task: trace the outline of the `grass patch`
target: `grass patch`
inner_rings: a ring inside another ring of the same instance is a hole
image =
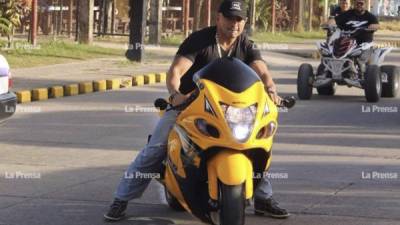
[[[400,31],[400,21],[395,21],[387,22],[383,21],[381,22],[380,23],[380,29],[382,30],[399,31]]]
[[[161,40],[161,45],[166,46],[178,46],[183,42],[184,38],[185,37],[181,34],[170,35],[172,36],[162,37]],[[124,44],[128,44],[129,42],[129,37],[123,36],[124,37],[116,36],[115,37],[109,36],[105,36],[103,37],[95,37],[94,39],[95,41],[104,42],[108,42]],[[149,43],[149,39],[147,36],[145,39],[145,44],[147,44]]]
[[[303,43],[305,39],[306,40],[310,40],[323,39],[326,37],[326,32],[322,31],[316,31],[312,32],[281,32],[273,34],[269,32],[258,32],[254,33],[251,39],[256,42],[261,43],[267,42],[272,43]]]
[[[161,40],[161,45],[172,46],[178,46],[183,42],[185,38],[184,39],[184,35],[174,35],[167,37],[163,37]]]
[[[316,31],[314,32],[282,32],[273,34],[269,32],[258,32],[254,33],[251,39],[256,42],[261,43],[265,42],[276,43],[302,43],[306,40],[324,39],[326,37],[326,33],[323,31]],[[184,35],[173,35],[173,36],[162,38],[161,45],[174,46],[178,46],[182,43],[184,39]]]
[[[51,41],[39,42],[37,47],[31,46],[28,42],[22,41],[18,41],[14,43],[13,47],[9,49],[5,48],[5,42],[0,42],[1,49],[0,54],[4,55],[12,68],[23,68],[44,65],[48,65],[88,59],[122,56],[126,53],[123,50],[106,48],[73,43],[75,42],[61,41]]]

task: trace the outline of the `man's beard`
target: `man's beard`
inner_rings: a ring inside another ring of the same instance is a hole
[[[366,10],[363,10],[359,11],[361,10],[356,10],[356,14],[360,15],[364,14]]]

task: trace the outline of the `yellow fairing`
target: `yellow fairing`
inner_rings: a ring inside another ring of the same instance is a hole
[[[246,193],[246,199],[252,198],[253,192],[253,169],[252,164],[248,158],[242,153],[237,151],[227,150],[223,150],[215,156],[212,159],[208,161],[207,167],[208,173],[208,179],[209,193],[211,198],[218,201],[218,181],[219,181],[227,185],[239,185],[245,183]]]
[[[246,150],[255,149],[261,149],[270,154],[273,141],[273,135],[261,138],[257,135],[272,122],[277,129],[277,119],[278,113],[277,108],[265,92],[264,86],[261,81],[257,82],[241,93],[235,93],[209,80],[201,79],[197,84],[201,87],[198,97],[191,104],[191,105],[181,112],[177,119],[177,126],[181,127],[198,147],[204,151],[215,148],[227,150],[221,150],[207,162],[209,186],[209,194],[212,199],[218,200],[218,180],[229,185],[235,185],[245,183],[246,187],[246,199],[251,198],[253,194],[253,168],[252,163],[248,157],[244,154]],[[240,141],[235,138],[225,118],[225,113],[220,103],[238,108],[245,108],[255,105],[257,109],[252,130],[247,140]],[[198,119],[204,120],[219,131],[219,137],[214,137],[203,134],[195,124]],[[212,108],[212,112],[205,110],[205,101]],[[270,160],[269,158],[265,169],[269,168]]]
[[[184,200],[184,198],[177,182],[170,167],[167,166],[166,169],[167,170],[165,174],[165,181],[164,179],[165,184],[170,192],[179,202],[188,212],[191,212],[190,209]]]
[[[237,150],[246,150],[254,148],[261,148],[268,151],[272,148],[273,138],[267,138],[257,139],[256,136],[260,130],[271,122],[278,126],[277,119],[278,114],[276,105],[270,99],[265,92],[263,83],[261,81],[254,84],[244,92],[240,93],[235,93],[209,80],[200,80],[199,82],[203,83],[205,87],[200,92],[199,96],[186,110],[182,111],[176,122],[185,129],[189,133],[192,140],[202,149],[207,149],[214,146],[225,146]],[[220,105],[221,103],[240,108],[248,107],[257,104],[257,111],[253,131],[248,139],[244,142],[240,142],[233,137],[230,128],[225,119],[225,114]],[[204,119],[219,130],[220,138],[206,137],[195,127],[195,120],[200,118]],[[205,97],[217,115],[215,115],[205,112],[204,107]],[[270,112],[264,115],[264,109],[267,103]]]

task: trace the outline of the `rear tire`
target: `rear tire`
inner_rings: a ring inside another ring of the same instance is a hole
[[[185,211],[185,209],[183,207],[175,197],[171,194],[169,192],[166,188],[167,187],[164,187],[165,195],[166,200],[170,208],[176,211]]]
[[[385,65],[380,67],[381,73],[383,73],[387,75],[387,82],[383,83],[382,81],[382,92],[381,97],[388,97],[392,98],[397,96],[399,92],[400,72],[400,71],[399,67],[391,65]]]
[[[308,100],[311,98],[313,89],[312,83],[314,78],[313,69],[313,67],[309,64],[302,64],[299,69],[298,73],[297,84],[297,89],[298,97],[303,100]]]
[[[376,65],[369,65],[367,68],[365,75],[364,89],[366,98],[368,102],[378,102],[380,98],[382,90],[381,76],[379,67]]]
[[[220,194],[221,192],[220,200],[221,204],[220,215],[220,225],[244,225],[245,221],[245,205],[246,201],[244,191],[244,184],[232,186],[220,183]]]

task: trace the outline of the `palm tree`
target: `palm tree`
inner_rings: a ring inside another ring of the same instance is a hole
[[[15,27],[17,27],[21,25],[21,8],[18,2],[14,0],[10,0],[0,4],[0,32],[2,35],[6,35],[8,39],[8,47],[11,47],[13,40],[14,33]]]

